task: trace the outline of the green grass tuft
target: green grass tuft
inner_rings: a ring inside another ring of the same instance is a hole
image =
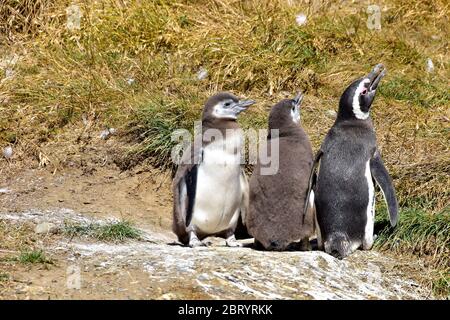
[[[128,222],[120,222],[104,225],[99,227],[97,233],[97,239],[105,241],[123,241],[126,239],[138,239],[140,236],[140,232],[136,229]]]
[[[126,221],[121,221],[119,222],[115,222],[103,224],[97,223],[92,223],[84,225],[80,224],[76,224],[66,223],[64,229],[64,233],[70,237],[79,236],[87,236],[102,241],[121,242],[127,239],[139,239],[141,235],[141,232],[132,226],[130,222]]]
[[[1,272],[0,273],[0,283],[3,282],[5,282],[9,280],[10,278],[9,274]]]
[[[447,299],[450,299],[450,268],[447,268],[449,269],[439,272],[438,273],[433,282],[432,287],[433,291],[439,296],[441,296]]]
[[[418,106],[430,108],[437,106],[443,106],[449,103],[450,99],[450,92],[447,86],[435,81],[428,81],[421,79],[409,79],[402,77],[396,77],[388,81],[387,81],[380,86],[379,91],[382,96],[400,101],[404,101],[412,103]]]
[[[376,247],[387,247],[395,249],[400,248],[404,248],[415,254],[431,256],[435,259],[436,265],[444,265],[449,263],[450,243],[450,213],[449,208],[444,209],[442,213],[430,214],[419,209],[405,208],[400,211],[400,218],[397,226],[392,229],[388,224],[388,220],[381,220],[377,217],[376,226],[381,229],[378,233],[378,237],[376,243]]]
[[[398,252],[416,255],[425,258],[427,262],[434,270],[433,289],[435,293],[441,296],[450,296],[450,208],[446,207],[441,213],[431,214],[419,209],[405,208],[400,211],[400,218],[398,224],[395,228],[390,227],[390,222],[386,219],[387,213],[385,207],[380,208],[381,214],[377,214],[375,225],[375,231],[378,235],[374,247],[380,249],[388,249]]]
[[[32,251],[27,250],[20,253],[18,260],[20,263],[27,264],[52,264],[53,262],[45,256],[45,253],[41,250],[30,250]]]
[[[193,123],[188,123],[187,119],[195,119],[196,116],[191,114],[190,106],[198,105],[198,97],[188,96],[170,100],[168,98],[154,97],[139,108],[136,114],[135,120],[129,133],[137,137],[138,142],[131,151],[132,156],[134,154],[142,158],[148,158],[153,165],[166,169],[170,168],[173,164],[170,158],[171,151],[176,142],[172,141],[171,136],[173,132],[180,128],[192,129]],[[196,115],[199,116],[199,111]]]

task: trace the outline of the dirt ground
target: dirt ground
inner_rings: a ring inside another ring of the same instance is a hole
[[[428,276],[420,261],[392,256],[388,253],[371,252],[358,252],[342,262],[321,252],[263,252],[252,249],[248,240],[244,248],[227,248],[221,239],[211,239],[209,247],[192,249],[177,245],[175,236],[170,232],[172,202],[170,189],[171,175],[143,164],[122,172],[116,165],[115,152],[121,148],[114,138],[105,141],[97,138],[81,144],[69,139],[63,145],[55,143],[39,149],[35,158],[27,156],[24,146],[17,146],[17,153],[8,161],[0,159],[0,220],[4,225],[3,243],[0,243],[0,299],[214,299],[218,298],[263,299],[425,299],[433,297],[429,288],[422,286]],[[143,232],[142,239],[116,243],[103,242],[86,238],[69,238],[60,232],[37,234],[33,230],[39,223],[48,222],[60,227],[67,221],[84,222],[100,222],[110,220],[128,220]],[[50,264],[22,264],[13,259],[26,247],[41,248],[53,263]],[[69,150],[62,153],[55,150]]]

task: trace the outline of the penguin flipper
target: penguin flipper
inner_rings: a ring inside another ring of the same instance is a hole
[[[240,175],[240,182],[242,190],[242,199],[240,207],[240,215],[238,219],[236,227],[234,232],[236,239],[247,239],[253,237],[249,233],[246,225],[246,221],[249,208],[249,185],[247,177],[243,168],[242,167]]]
[[[189,235],[187,229],[191,222],[195,199],[198,167],[202,160],[202,149],[196,149],[195,146],[200,144],[193,143],[184,153],[173,180],[172,190],[173,192],[173,221],[172,230],[178,237],[179,241],[185,244],[189,244]]]
[[[242,220],[242,221],[245,226],[246,216],[248,211],[249,201],[249,186],[248,179],[243,168],[241,170],[240,178],[240,182],[242,190],[242,200],[240,208],[240,213]]]
[[[187,173],[184,179],[185,180],[186,188],[186,197],[185,201],[187,202],[185,215],[186,219],[185,222],[185,226],[188,227],[189,226],[192,219],[193,210],[194,206],[196,190],[198,165],[193,165]]]
[[[375,180],[375,181],[382,191],[385,201],[387,205],[390,217],[390,222],[392,227],[396,226],[398,219],[398,203],[396,198],[395,189],[391,178],[386,168],[385,167],[380,154],[378,150],[376,150],[374,155],[370,161],[370,168],[372,176]]]
[[[187,244],[189,241],[189,237],[187,228],[191,222],[194,203],[196,187],[197,173],[197,165],[194,165],[188,168],[184,168],[184,175],[175,181],[173,187],[174,202],[173,209],[173,224],[172,228],[174,232],[178,237],[180,242]]]
[[[320,162],[320,159],[324,152],[320,149],[317,153],[313,162],[313,163],[310,174],[308,185],[308,189],[306,199],[305,198],[304,210],[302,218],[302,222],[304,225],[306,215],[307,215],[309,207],[310,201],[311,191],[314,190],[317,178],[317,168]]]

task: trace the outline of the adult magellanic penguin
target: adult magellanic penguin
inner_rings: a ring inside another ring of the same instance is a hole
[[[273,165],[273,163],[268,164],[266,160],[259,158],[250,181],[250,202],[246,220],[246,226],[249,232],[255,239],[255,244],[259,245],[268,250],[286,250],[290,245],[301,244],[303,249],[309,249],[309,237],[314,233],[314,220],[312,207],[308,212],[307,219],[302,223],[303,210],[308,188],[308,180],[313,162],[313,155],[309,138],[300,125],[300,105],[303,97],[300,93],[295,99],[285,99],[275,105],[272,109],[269,116],[269,134],[267,144],[267,149],[276,152],[277,148],[272,148],[274,144],[278,144],[278,154],[270,154],[270,161],[278,161],[278,171],[264,173],[261,169],[268,165]]]
[[[248,205],[248,183],[241,162],[241,149],[243,142],[242,133],[236,121],[239,114],[253,104],[254,100],[240,100],[235,96],[229,93],[221,92],[209,98],[204,107],[202,117],[202,133],[184,154],[173,181],[173,230],[181,243],[192,247],[204,245],[201,240],[209,236],[217,236],[225,238],[227,246],[240,246],[235,238],[234,233],[240,214],[244,215]]]
[[[371,249],[373,243],[375,198],[373,178],[381,189],[388,207],[391,225],[395,226],[398,219],[398,206],[392,181],[384,165],[379,151],[377,147],[376,137],[370,115],[370,109],[375,96],[378,84],[385,74],[385,67],[381,64],[377,64],[369,74],[355,81],[345,90],[340,99],[337,119],[325,138],[316,156],[310,178],[310,189],[314,190],[317,219],[319,227],[318,236],[319,247],[323,247],[327,253],[339,258],[344,258],[360,247],[365,250]],[[316,177],[316,169],[319,165],[319,169]]]

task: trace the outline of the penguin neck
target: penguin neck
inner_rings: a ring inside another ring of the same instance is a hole
[[[233,135],[237,131],[241,129],[238,124],[235,120],[213,119],[204,119],[202,122],[202,136],[203,144],[210,144],[211,136],[215,136],[219,133],[219,138],[226,139]]]
[[[348,107],[344,105],[340,105],[338,111],[336,121],[352,121],[367,122],[371,122],[371,118],[370,115],[365,119],[361,119],[357,118],[351,109],[351,108]]]
[[[362,127],[373,128],[372,120],[370,116],[366,119],[359,119],[354,116],[351,112],[342,113],[340,108],[337,117],[334,123],[334,126],[348,126],[346,125],[354,126],[358,126]]]
[[[291,125],[287,126],[284,126],[280,128],[270,127],[269,126],[268,139],[279,137],[300,137],[304,132],[302,128],[297,125]],[[278,130],[278,136],[274,135],[273,137],[271,134],[271,130]]]
[[[231,130],[236,129],[234,130],[240,129],[240,128],[236,120],[231,120],[219,119],[213,118],[215,119],[204,119],[202,122],[202,128],[203,134],[206,130],[210,129],[214,129],[219,130],[223,133],[227,130]]]

